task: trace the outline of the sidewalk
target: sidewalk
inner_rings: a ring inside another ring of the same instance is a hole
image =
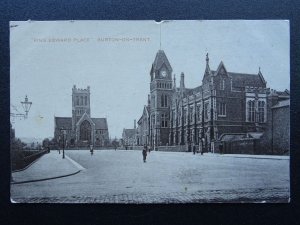
[[[58,178],[78,174],[81,170],[85,169],[65,155],[65,159],[62,159],[62,151],[60,155],[55,149],[49,153],[44,155],[26,169],[22,171],[18,172],[12,172],[12,184],[25,183],[40,181]]]
[[[290,156],[272,155],[255,155],[239,154],[227,154],[211,153],[204,153],[205,155],[212,156],[227,157],[244,158],[248,158],[261,159],[265,159],[282,160],[289,160],[290,158]]]

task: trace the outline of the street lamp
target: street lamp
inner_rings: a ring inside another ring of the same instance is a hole
[[[62,157],[64,160],[65,156],[65,151],[64,153],[65,147],[65,142],[66,128],[65,130],[63,126],[60,130],[62,135],[63,143],[62,148],[63,146],[63,155]]]
[[[33,102],[29,102],[28,99],[27,94],[25,97],[25,101],[22,101],[21,103],[23,108],[25,112],[25,115],[24,113],[20,113],[15,106],[11,105],[17,113],[10,113],[10,116],[14,117],[12,118],[20,117],[24,117],[22,118],[27,119],[29,110],[30,110],[32,103]]]
[[[29,102],[28,99],[27,94],[25,97],[25,101],[21,102],[22,105],[25,112],[25,118],[27,118],[29,110],[30,110],[32,103],[33,102]]]

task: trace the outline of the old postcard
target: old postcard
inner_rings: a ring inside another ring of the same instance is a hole
[[[213,21],[10,21],[10,53],[11,187],[11,201],[18,203],[174,203],[263,203],[290,202],[289,154],[290,150],[290,45],[289,20],[220,20]]]

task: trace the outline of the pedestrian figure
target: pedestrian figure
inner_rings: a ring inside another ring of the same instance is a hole
[[[193,145],[193,152],[194,156],[196,152],[196,147],[197,146]]]
[[[146,162],[147,152],[147,147],[145,144],[142,152],[143,158],[143,159],[144,164]]]
[[[90,145],[90,152],[92,156],[93,154],[93,145]]]
[[[222,142],[219,146],[220,154],[223,154],[223,144]]]
[[[201,155],[203,155],[204,150],[204,146],[203,139],[201,141]]]

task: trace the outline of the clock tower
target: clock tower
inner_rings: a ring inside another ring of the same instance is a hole
[[[162,145],[167,145],[169,140],[170,114],[170,108],[172,92],[172,68],[170,64],[164,51],[163,50],[159,50],[156,55],[155,59],[152,65],[150,73],[151,80],[150,85],[150,142],[149,144],[154,147]]]

